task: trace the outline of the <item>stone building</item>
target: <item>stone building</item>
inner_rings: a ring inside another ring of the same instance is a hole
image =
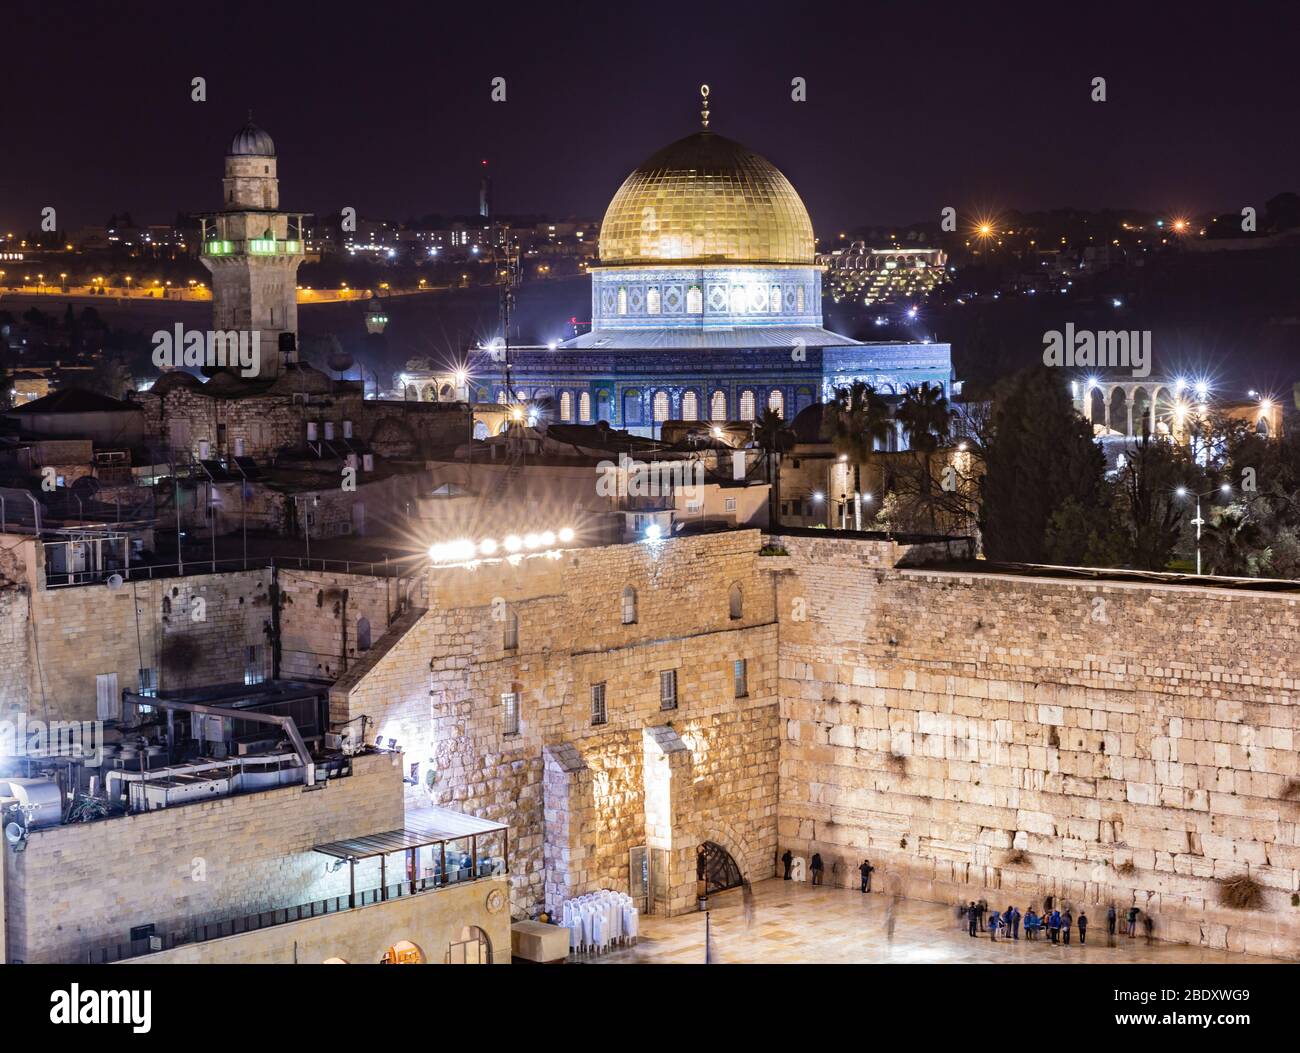
[[[201,260],[212,274],[214,330],[258,333],[260,352],[258,377],[276,378],[286,365],[297,361],[296,345],[297,323],[296,275],[303,258],[303,214],[279,212],[278,163],[274,144],[268,134],[250,121],[234,135],[225,158],[222,211],[201,215]]]
[[[511,828],[510,912],[520,919],[582,892],[608,887],[629,891],[656,912],[694,909],[703,859],[705,892],[774,875],[779,854],[822,855],[830,884],[850,885],[855,863],[869,856],[883,889],[938,902],[1064,899],[1094,914],[1133,903],[1156,918],[1160,938],[1300,960],[1300,922],[1290,898],[1300,894],[1300,715],[1289,670],[1300,653],[1300,592],[1115,572],[1105,579],[944,567],[963,553],[961,541],[904,545],[881,537],[736,531],[431,567],[413,574],[269,570],[134,583],[125,589],[42,587],[34,542],[8,549],[0,598],[0,685],[7,711],[86,720],[96,713],[100,677],[112,673],[121,687],[158,656],[162,689],[235,681],[245,674],[250,647],[264,642],[267,674],[321,684],[336,729],[399,755],[405,812],[448,805]],[[166,640],[204,631],[203,668],[168,669]],[[1222,883],[1245,876],[1259,885],[1259,906],[1241,911],[1220,902]],[[144,910],[120,882],[118,909]],[[195,598],[206,600],[206,623],[191,624]]]
[[[812,223],[794,187],[776,165],[711,129],[706,93],[701,129],[655,153],[627,177],[612,199],[600,228],[600,266],[592,266],[592,330],[555,346],[478,349],[469,355],[468,372],[475,402],[544,403],[557,422],[574,423],[606,422],[645,435],[658,436],[665,421],[753,421],[769,408],[788,419],[858,379],[886,393],[901,393],[906,386],[928,383],[950,397],[956,390],[949,345],[919,342],[865,344],[822,327],[822,270],[815,259]]]

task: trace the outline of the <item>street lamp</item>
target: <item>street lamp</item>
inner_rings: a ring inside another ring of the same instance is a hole
[[[1191,522],[1196,528],[1196,575],[1201,577],[1202,573],[1201,545],[1202,529],[1204,522],[1201,512],[1201,499],[1217,493],[1231,494],[1231,486],[1225,483],[1214,489],[1194,495],[1196,502],[1195,518]],[[1175,492],[1179,498],[1189,497],[1189,491],[1184,487],[1178,487]]]

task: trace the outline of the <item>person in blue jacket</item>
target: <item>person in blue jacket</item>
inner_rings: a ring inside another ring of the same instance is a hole
[[[1002,923],[1001,916],[995,909],[988,918],[988,929],[991,940],[996,941],[997,937],[997,932]]]
[[[1052,944],[1059,943],[1061,924],[1061,916],[1059,910],[1054,909],[1051,914],[1049,922],[1049,933]]]

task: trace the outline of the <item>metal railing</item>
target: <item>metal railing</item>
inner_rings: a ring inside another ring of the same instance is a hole
[[[480,862],[475,875],[473,867],[449,869],[445,882],[435,875],[309,902],[207,923],[198,923],[187,929],[102,945],[86,951],[82,960],[89,964],[107,964],[161,952],[188,945],[259,931],[263,929],[376,905],[391,900],[433,892],[449,886],[490,877],[497,873],[496,864]]]

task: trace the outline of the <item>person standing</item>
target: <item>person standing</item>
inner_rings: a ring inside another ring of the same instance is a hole
[[[1153,942],[1154,924],[1154,920],[1149,912],[1142,912],[1142,919],[1146,941],[1149,946]]]
[[[793,861],[793,854],[788,848],[781,858],[784,866],[784,880],[788,881],[792,879],[791,872]]]
[[[1054,909],[1051,913],[1049,923],[1049,933],[1050,939],[1053,944],[1059,943],[1061,920],[1060,912]]]
[[[1115,905],[1112,901],[1108,908],[1106,916],[1107,920],[1108,942],[1113,945],[1114,938],[1116,934],[1117,913]]]
[[[1012,939],[1018,941],[1019,937],[1020,925],[1022,916],[1018,909],[1013,906],[1009,909],[1011,920],[1011,925]]]
[[[1039,920],[1031,904],[1026,913],[1024,919],[1026,938],[1031,941],[1036,940]]]
[[[980,931],[984,931],[985,927],[984,923],[986,915],[988,911],[988,905],[986,899],[982,898],[977,902],[977,915],[979,923],[979,927]]]
[[[995,909],[988,918],[988,930],[991,940],[996,942],[997,938],[997,933],[1001,920],[999,913]]]
[[[819,853],[815,853],[812,857],[811,863],[812,885],[821,885],[823,881],[824,864]]]
[[[969,937],[977,937],[977,909],[975,901],[971,901],[967,909],[968,929]]]
[[[861,893],[870,893],[871,875],[875,868],[870,863],[868,859],[864,859],[862,863],[858,868],[861,876]]]
[[[1070,945],[1070,933],[1073,922],[1073,915],[1071,910],[1068,906],[1062,916],[1062,932],[1064,945]]]
[[[1086,944],[1086,934],[1088,923],[1086,912],[1081,910],[1078,920],[1079,940],[1081,945]]]
[[[1141,910],[1134,905],[1129,908],[1127,915],[1127,923],[1128,937],[1133,940],[1136,936],[1136,932],[1137,920]]]

